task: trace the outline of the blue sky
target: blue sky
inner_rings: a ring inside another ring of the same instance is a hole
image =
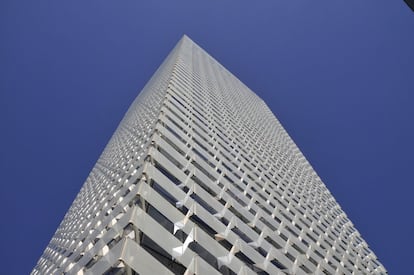
[[[414,116],[414,14],[403,2],[386,0],[318,1],[299,0],[293,1],[268,0],[258,1],[123,1],[5,1],[0,3],[0,87],[1,151],[0,155],[1,187],[0,197],[3,207],[0,230],[2,238],[2,274],[24,274],[29,272],[37,261],[129,105],[184,32],[217,59],[263,99],[282,123],[368,243],[391,274],[410,274],[412,270],[412,254],[414,226],[413,214]]]

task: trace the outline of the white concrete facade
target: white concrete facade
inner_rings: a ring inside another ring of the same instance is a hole
[[[32,274],[283,274],[388,274],[284,129],[263,101],[195,43],[185,36],[180,41],[133,103],[96,164],[33,271]]]

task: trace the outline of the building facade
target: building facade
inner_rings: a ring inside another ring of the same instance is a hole
[[[130,107],[31,274],[352,274],[383,274],[387,273],[280,123],[261,99],[185,35],[163,63]]]

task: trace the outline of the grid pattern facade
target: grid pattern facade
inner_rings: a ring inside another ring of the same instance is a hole
[[[99,159],[31,274],[353,274],[383,274],[387,273],[300,151],[264,102],[208,54],[188,38],[184,36],[133,103]]]

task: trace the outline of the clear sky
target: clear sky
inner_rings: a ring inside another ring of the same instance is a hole
[[[217,0],[146,1],[130,0],[116,1],[90,0],[54,1],[50,0],[36,1],[3,0],[0,4],[0,159],[2,216],[0,221],[2,274],[27,274],[36,263],[129,105],[164,58],[184,33],[205,49],[249,87],[264,99],[282,123],[373,250],[391,274],[413,274],[412,260],[414,243],[413,195],[414,191],[414,13],[400,0],[352,0],[348,1],[270,0],[253,1]]]

